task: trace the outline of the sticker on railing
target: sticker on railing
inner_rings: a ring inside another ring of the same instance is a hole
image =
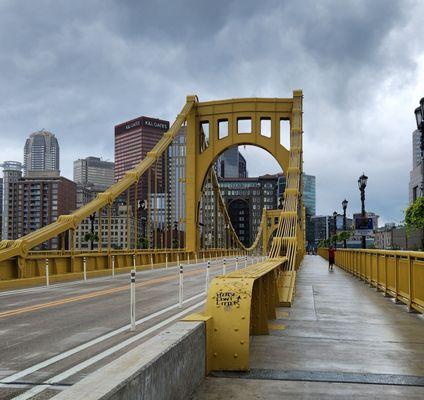
[[[226,310],[230,310],[232,306],[239,305],[240,303],[241,296],[236,293],[231,291],[226,291],[228,292],[217,292],[215,297],[216,299],[216,305],[219,306],[223,306]]]

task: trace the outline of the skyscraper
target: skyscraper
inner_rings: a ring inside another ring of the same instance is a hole
[[[43,129],[43,130],[32,133],[26,141],[24,149],[24,175],[27,177],[58,177],[60,173],[59,168],[59,144],[54,134]]]
[[[18,192],[16,188],[12,186],[13,183],[19,181],[22,177],[22,164],[17,161],[7,161],[0,165],[3,169],[3,194],[2,231],[2,239],[13,239],[17,233],[18,220],[16,217],[17,210],[15,210],[16,203],[15,201],[18,197]]]
[[[133,168],[143,159],[144,159],[162,137],[164,133],[169,129],[169,123],[168,121],[141,116],[135,119],[120,124],[115,127],[115,171],[114,178],[116,182],[123,177],[125,172]],[[163,164],[162,159],[159,159],[157,169],[152,170],[157,171],[156,178],[152,173],[152,180],[156,179],[158,182],[158,192],[163,192],[164,188],[163,175]],[[138,193],[138,199],[147,200],[148,182],[148,178],[146,174],[139,180]]]

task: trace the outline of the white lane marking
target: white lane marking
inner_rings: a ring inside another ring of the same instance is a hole
[[[103,359],[116,352],[124,348],[142,338],[172,322],[202,305],[207,301],[203,300],[198,303],[186,309],[179,313],[174,315],[137,335],[130,338],[87,360],[47,380],[43,385],[35,386],[30,390],[12,399],[16,400],[27,400],[48,388],[49,386],[60,382]]]
[[[74,348],[52,357],[51,358],[9,376],[1,380],[2,383],[10,383],[52,364],[62,360],[101,342],[128,330],[131,326],[128,324],[124,326]],[[167,312],[179,307],[178,303],[149,315],[136,321],[136,325],[138,325],[148,321]],[[184,300],[184,304],[190,302],[206,294],[202,292],[188,299]],[[0,387],[4,387],[7,386],[0,383]]]
[[[50,292],[65,287],[70,287],[82,284],[81,279],[76,281],[61,283],[52,284],[47,288],[44,286],[13,290],[0,292],[0,297],[22,294],[38,292]],[[86,288],[88,284],[92,284],[100,282],[109,280],[114,281],[119,281],[119,278],[127,279],[127,273],[117,273],[115,277],[109,276],[88,279],[87,282],[83,283],[82,288]],[[162,268],[153,270],[155,272],[160,272],[168,270],[177,269],[177,265],[173,266],[169,266],[168,269]],[[200,266],[204,264],[203,262],[199,262],[195,264],[183,264],[184,266],[191,267]],[[137,274],[144,273],[148,274],[153,272],[150,270],[146,270],[144,271],[137,271]],[[213,260],[210,264],[218,264],[222,261],[218,260]]]

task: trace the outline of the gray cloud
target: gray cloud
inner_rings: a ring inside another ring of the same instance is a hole
[[[0,159],[22,159],[23,143],[30,132],[44,127],[58,135],[61,148],[61,169],[65,176],[72,177],[72,161],[80,156],[99,155],[113,159],[113,125],[142,114],[174,120],[188,93],[197,93],[201,100],[250,96],[284,97],[291,95],[293,89],[303,88],[305,96],[305,170],[317,176],[318,212],[327,213],[339,208],[344,196],[350,200],[351,210],[359,209],[359,194],[355,184],[363,170],[370,176],[367,200],[369,209],[380,213],[385,221],[402,219],[402,210],[407,204],[408,175],[411,164],[411,133],[414,127],[412,111],[423,92],[424,49],[422,42],[422,27],[424,23],[424,5],[418,1],[279,1],[154,1],[64,1],[40,0],[33,2],[9,0],[0,2],[0,86],[2,90],[0,109]],[[248,170],[255,172],[253,164]]]

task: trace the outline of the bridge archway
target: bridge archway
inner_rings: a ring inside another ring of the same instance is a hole
[[[236,145],[250,145],[257,146],[269,152],[277,161],[284,172],[288,173],[290,151],[281,144],[284,134],[290,139],[292,130],[291,123],[293,116],[293,99],[270,98],[266,99],[235,99],[205,102],[198,102],[197,97],[194,97],[195,105],[187,117],[186,162],[186,224],[187,246],[191,251],[197,251],[199,247],[198,223],[199,213],[199,205],[202,193],[202,188],[210,167],[219,154]],[[281,131],[281,121],[288,121],[291,127],[285,132]],[[302,93],[294,92],[294,98]]]

